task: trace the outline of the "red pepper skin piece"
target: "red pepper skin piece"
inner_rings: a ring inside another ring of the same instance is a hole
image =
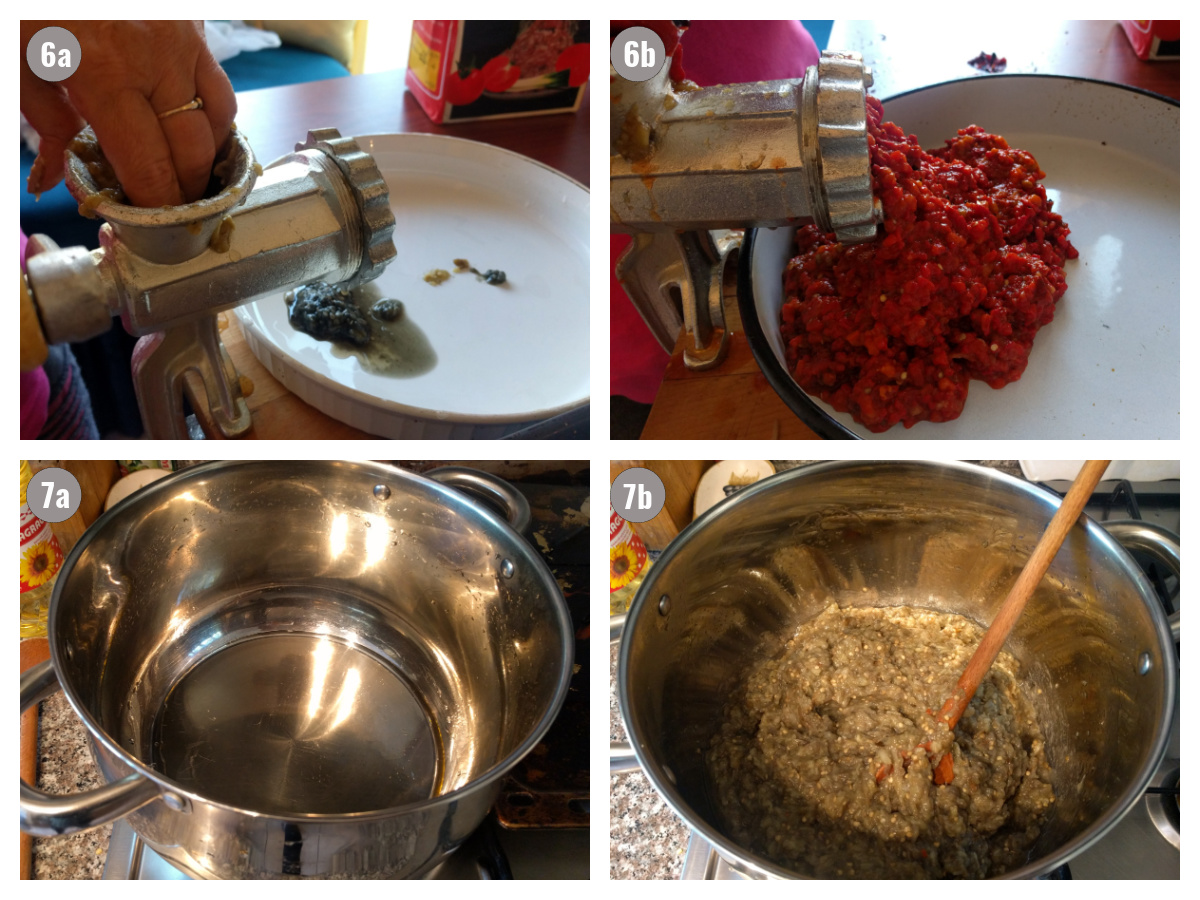
[[[952,755],[949,753],[945,753],[937,764],[934,770],[934,783],[940,785],[950,784],[954,777]]]
[[[891,774],[894,768],[891,764],[884,764],[879,767],[875,776],[876,783],[879,784]]]

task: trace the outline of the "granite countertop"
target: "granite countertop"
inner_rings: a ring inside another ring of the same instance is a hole
[[[43,702],[39,714],[38,787],[49,794],[73,794],[103,786],[104,782],[95,765],[88,747],[85,727],[68,704],[64,695],[59,691]],[[105,826],[73,835],[34,839],[34,879],[100,879],[107,855],[112,825]]]
[[[678,879],[682,872],[690,829],[660,798],[642,773],[634,772],[611,777],[610,790],[610,879]],[[617,645],[612,646],[610,660],[610,741],[625,741],[626,737],[619,711],[616,693],[616,673]],[[975,461],[981,465],[997,469],[1020,478],[1021,474],[1018,461]],[[772,461],[778,471],[797,467],[810,461],[778,461]]]
[[[659,796],[642,773],[637,771],[610,777],[610,879],[680,879],[690,830]],[[625,741],[626,737],[619,711],[616,692],[616,667],[618,644],[610,647],[610,741]]]

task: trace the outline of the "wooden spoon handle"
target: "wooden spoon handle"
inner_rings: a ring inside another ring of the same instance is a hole
[[[1031,594],[1041,581],[1067,534],[1080,516],[1089,498],[1109,465],[1108,460],[1092,460],[1085,463],[1046,529],[961,676],[954,690],[937,715],[951,730],[955,727],[1011,631]]]

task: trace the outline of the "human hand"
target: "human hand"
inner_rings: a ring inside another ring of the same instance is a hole
[[[202,21],[109,21],[33,22],[21,21],[22,48],[39,29],[52,24],[67,28],[81,44],[80,68],[63,82],[45,82],[23,64],[21,76],[21,109],[41,138],[40,154],[30,176],[28,190],[37,194],[54,186],[63,176],[63,154],[67,145],[83,126],[90,123],[131,204],[143,207],[175,205],[200,199],[208,183],[216,153],[228,139],[237,104],[231,85],[204,42]],[[199,96],[204,107],[159,118],[164,113],[186,105]]]

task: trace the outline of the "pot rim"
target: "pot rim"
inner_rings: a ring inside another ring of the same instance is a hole
[[[169,792],[206,806],[226,810],[246,816],[316,824],[379,820],[431,810],[496,785],[545,736],[566,699],[574,656],[574,631],[564,598],[547,564],[508,522],[462,492],[416,473],[368,460],[287,460],[273,461],[252,459],[248,460],[220,460],[189,467],[159,479],[118,502],[87,529],[65,560],[60,572],[68,572],[96,534],[134,501],[140,502],[183,481],[240,466],[302,462],[353,466],[374,474],[394,486],[398,481],[408,481],[439,495],[441,501],[483,521],[485,525],[509,539],[525,564],[532,565],[550,598],[562,643],[558,677],[552,699],[527,737],[513,751],[463,786],[418,802],[382,809],[338,814],[292,813],[285,815],[248,809],[217,801],[177,784],[129,754],[107,734],[78,698],[72,686],[59,679],[60,686],[74,712],[83,721],[91,741],[99,743],[124,766]],[[48,616],[51,661],[56,673],[62,672],[61,657],[54,626],[61,590],[66,578],[56,579]]]
[[[640,767],[664,802],[692,829],[709,841],[726,859],[754,873],[784,879],[807,878],[740,847],[698,815],[677,791],[662,767],[653,759],[642,734],[633,726],[627,712],[630,707],[629,660],[631,642],[627,638],[645,610],[648,617],[658,606],[650,600],[658,579],[691,537],[739,505],[785,481],[883,463],[895,467],[972,472],[1013,488],[1039,502],[1047,511],[1047,523],[1062,499],[1040,487],[996,470],[957,461],[883,460],[839,460],[811,464],[771,475],[718,503],[690,523],[671,541],[647,576],[630,605],[621,642],[618,663],[618,698],[623,725]],[[1167,619],[1151,587],[1143,572],[1125,549],[1095,521],[1084,514],[1086,532],[1112,554],[1135,583],[1153,621],[1163,661],[1163,684],[1165,717],[1160,718],[1159,727],[1142,767],[1113,804],[1083,832],[1043,857],[997,877],[1004,879],[1028,879],[1052,870],[1098,842],[1140,800],[1166,750],[1169,739],[1170,712],[1178,701],[1178,663]]]

